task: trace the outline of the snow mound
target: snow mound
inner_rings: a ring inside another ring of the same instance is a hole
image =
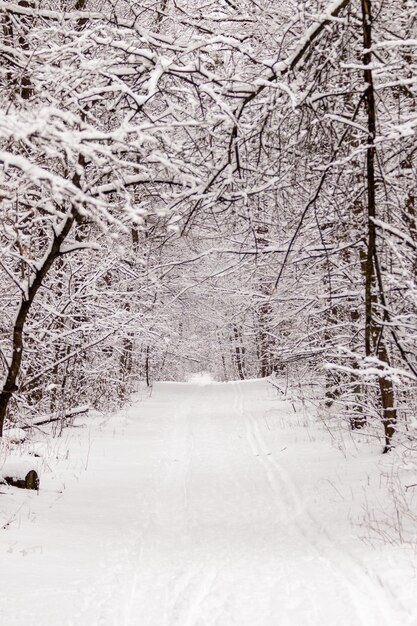
[[[11,443],[21,443],[25,441],[27,437],[27,432],[20,428],[12,428],[8,429],[5,429],[3,433],[3,439]]]
[[[12,455],[5,459],[0,468],[0,480],[3,480],[7,477],[18,479],[24,478],[29,472],[33,470],[39,473],[39,469],[37,459],[29,455],[18,456]]]

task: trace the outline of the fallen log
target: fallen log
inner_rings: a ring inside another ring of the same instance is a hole
[[[4,463],[0,470],[0,483],[5,483],[9,485],[24,489],[39,490],[40,481],[39,480],[39,476],[34,466],[36,462],[32,457],[8,457]]]
[[[25,477],[20,478],[12,477],[8,476],[4,477],[4,482],[9,485],[14,486],[20,488],[32,490],[39,490],[39,479],[38,475],[35,470],[31,470]]]
[[[65,413],[58,416],[56,415],[48,415],[35,419],[29,424],[22,425],[21,428],[26,430],[31,428],[34,426],[39,426],[44,425],[55,422],[81,414],[89,412],[90,406],[88,405],[81,405],[83,406],[76,407],[65,412]]]

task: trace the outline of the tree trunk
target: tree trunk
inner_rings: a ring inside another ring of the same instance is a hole
[[[146,346],[145,357],[145,371],[146,383],[147,387],[151,387],[151,381],[150,360],[150,346],[148,345]]]
[[[17,389],[17,381],[20,370],[24,348],[24,329],[27,318],[37,293],[54,262],[60,256],[60,247],[70,231],[74,221],[74,211],[71,211],[64,223],[59,233],[54,235],[50,248],[39,267],[35,272],[33,279],[29,282],[27,293],[22,295],[21,300],[14,324],[12,337],[12,354],[6,379],[0,394],[0,437],[2,437],[4,421],[6,416],[9,403],[13,394]]]
[[[234,336],[235,340],[235,358],[239,377],[241,380],[245,380],[244,363],[245,348],[243,347],[242,337],[236,324],[234,324],[233,329]]]
[[[375,292],[375,263],[377,258],[376,237],[376,185],[375,172],[376,150],[375,146],[376,128],[376,111],[372,64],[373,59],[371,50],[372,46],[372,11],[371,0],[361,0],[362,6],[362,20],[364,52],[363,56],[364,68],[364,80],[366,85],[365,98],[367,111],[368,133],[368,142],[366,163],[367,183],[367,228],[368,232],[366,264],[365,269],[365,348],[366,356],[371,356],[376,352],[381,364],[389,365],[388,353],[383,336],[383,328],[376,323],[374,312],[376,299]],[[379,386],[382,409],[382,420],[384,428],[385,442],[384,452],[388,452],[391,447],[397,418],[395,404],[394,386],[391,379],[382,373],[379,377]]]

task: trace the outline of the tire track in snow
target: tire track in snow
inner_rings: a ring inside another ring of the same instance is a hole
[[[139,521],[134,519],[127,534],[120,536],[118,532],[113,539],[111,536],[103,550],[104,554],[100,574],[88,588],[83,591],[84,601],[75,623],[87,623],[91,626],[138,626],[135,602],[140,581],[140,570],[144,549],[149,540],[159,507],[164,498],[163,483],[169,475],[174,482],[182,482],[182,511],[188,511],[188,484],[193,444],[188,436],[185,442],[182,431],[179,436],[168,438],[173,447],[169,452],[170,457],[177,457],[178,443],[184,444],[187,449],[187,461],[185,469],[182,465],[161,459],[157,471],[156,490],[146,512],[146,517],[143,517],[143,506]],[[177,406],[172,422],[174,432],[179,422],[181,428],[182,421],[187,419],[193,405],[188,395]],[[144,496],[138,492],[132,499],[130,508],[132,512],[139,510]],[[173,466],[176,471],[172,473]],[[117,502],[112,504],[117,507]],[[94,612],[94,618],[90,617]],[[197,390],[192,397],[196,396]]]
[[[324,556],[333,569],[337,571],[357,610],[363,626],[370,626],[369,620],[370,612],[369,599],[372,598],[372,609],[379,617],[373,622],[378,626],[384,625],[389,626],[399,626],[398,619],[391,604],[387,600],[382,589],[377,582],[373,581],[361,564],[349,553],[337,547],[337,543],[328,535],[302,500],[299,490],[289,476],[270,451],[270,447],[261,433],[258,422],[253,414],[245,410],[243,394],[239,384],[235,384],[240,397],[238,406],[245,423],[248,441],[252,451],[258,459],[264,470],[271,491],[278,497],[285,500],[285,504],[289,506],[295,513],[293,521],[296,525],[301,535],[315,550],[320,558]],[[306,514],[307,520],[302,522],[302,513]],[[345,562],[344,566],[337,561]],[[359,584],[352,583],[356,579]]]
[[[151,481],[155,483],[156,491],[149,499],[148,508],[129,530],[122,542],[115,534],[114,546],[105,547],[102,574],[87,592],[86,605],[81,619],[74,622],[98,626],[223,626],[242,625],[237,616],[242,615],[239,603],[246,598],[230,576],[234,564],[222,546],[214,556],[207,547],[196,546],[192,530],[199,521],[198,515],[193,518],[193,495],[198,482],[193,474],[198,463],[201,444],[196,428],[209,426],[215,392],[198,387],[193,394],[190,388],[185,398],[178,396],[168,430],[164,430],[163,455]],[[317,561],[317,568],[312,567],[313,576],[323,568],[325,587],[323,596],[315,598],[314,593],[321,588],[316,582],[306,590],[303,586],[308,580],[303,571],[303,561],[276,557],[276,590],[281,584],[283,597],[271,610],[271,617],[260,621],[253,620],[253,626],[288,626],[324,624],[322,612],[328,599],[350,609],[351,621],[342,621],[356,626],[397,626],[398,622],[391,605],[360,563],[351,555],[340,549],[308,509],[303,490],[299,489],[277,458],[274,449],[270,447],[268,425],[263,423],[263,413],[251,406],[253,390],[238,381],[223,389],[221,414],[225,419],[225,430],[211,429],[207,441],[215,448],[217,436],[236,437],[236,422],[242,435],[232,452],[234,465],[224,467],[245,484],[244,464],[250,454],[249,472],[255,471],[255,478],[266,484],[261,505],[270,499],[274,500],[269,517],[273,531],[279,535],[276,543],[271,535],[270,547],[298,542],[311,561]],[[172,514],[174,551],[165,537],[164,547],[160,548],[154,526],[162,526],[170,509]],[[153,592],[154,582],[158,591],[150,602],[159,618],[151,619],[144,605]],[[305,600],[312,604],[309,618],[303,613],[297,623],[299,604]],[[214,501],[220,507],[233,489],[231,483]],[[187,536],[176,552],[176,527]],[[260,573],[259,584],[264,585],[263,573],[267,570],[254,563]],[[201,413],[203,419],[197,423],[193,434],[193,417]],[[132,510],[139,506],[141,494],[132,499]],[[143,570],[155,562],[157,566],[148,574]],[[259,387],[261,403],[268,393]],[[249,569],[252,561],[244,555],[243,561]],[[233,414],[232,423],[226,421],[229,410]],[[286,509],[291,515],[279,518]],[[217,402],[216,421],[220,414]],[[240,585],[240,572],[235,571]],[[256,606],[264,606],[258,598]],[[408,626],[417,626],[411,620]],[[252,529],[247,536],[253,536]]]
[[[182,569],[173,582],[173,587],[167,590],[164,624],[168,626],[194,626],[197,622],[202,603],[209,597],[213,585],[218,575],[218,568],[210,559],[195,555],[197,561],[192,561]],[[183,531],[187,533],[193,525],[193,516],[189,498],[190,484],[192,476],[193,459],[195,452],[195,443],[192,428],[192,417],[198,413],[199,407],[202,403],[202,387],[198,386],[192,396],[187,395],[176,412],[174,419],[177,423],[178,433],[172,443],[171,456],[180,457],[182,462],[175,463],[174,470],[167,468],[170,475],[170,483],[181,497],[178,502],[182,520]],[[162,499],[166,490],[161,490]],[[190,538],[190,546],[192,549],[192,542]]]
[[[285,504],[289,506],[293,506],[293,501],[287,497],[286,491],[281,489],[281,483],[276,475],[270,463],[265,457],[272,456],[264,442],[259,440],[253,427],[254,417],[248,418],[244,406],[244,400],[240,382],[233,383],[236,391],[236,395],[235,410],[238,417],[243,420],[245,428],[247,442],[253,455],[262,466],[267,478],[267,482],[273,494],[277,495],[285,500]]]
[[[194,626],[202,620],[206,626],[215,625],[219,616],[223,614],[224,604],[227,599],[227,594],[221,589],[216,589],[216,611],[210,605],[210,619],[206,613],[202,619],[202,607],[206,600],[211,597],[214,586],[219,577],[224,566],[222,559],[214,558],[209,554],[205,553],[197,555],[198,563],[192,562],[189,566],[184,568],[181,574],[175,579],[173,589],[169,592],[169,596],[165,626]],[[195,443],[192,428],[192,419],[187,426],[188,456],[183,478],[184,496],[184,510],[190,512],[189,497],[190,484],[192,475],[193,457],[195,453]],[[185,403],[188,407],[187,412],[187,420],[198,412],[201,406],[210,407],[211,397],[206,402],[202,397],[203,389],[199,386],[192,399],[188,398]],[[190,516],[187,521],[191,520]]]

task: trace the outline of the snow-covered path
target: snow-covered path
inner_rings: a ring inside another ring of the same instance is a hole
[[[415,582],[400,580],[406,570],[398,565],[399,554],[365,558],[349,516],[356,499],[350,489],[344,491],[344,456],[305,422],[302,413],[295,413],[290,403],[281,401],[268,383],[260,381],[225,384],[158,384],[149,400],[133,405],[126,414],[106,424],[88,449],[88,467],[62,493],[32,495],[23,520],[0,537],[1,578],[0,621],[3,626],[41,626],[195,626],[389,626],[417,624],[417,616],[406,600],[416,589]],[[391,567],[390,587],[379,573]],[[16,577],[23,593],[14,605]],[[402,598],[394,591],[401,584]]]

